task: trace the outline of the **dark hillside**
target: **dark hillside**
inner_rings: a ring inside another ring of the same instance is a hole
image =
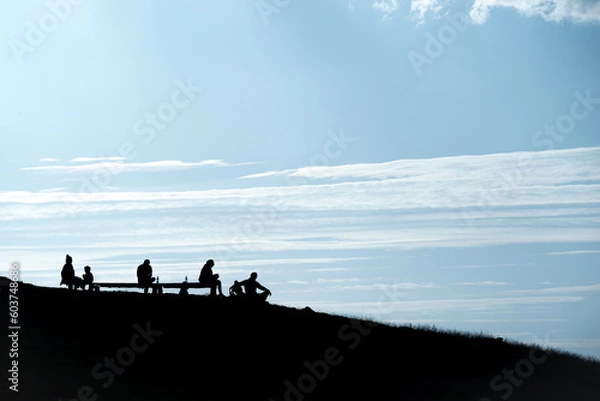
[[[120,292],[82,293],[53,288],[43,288],[19,283],[19,393],[8,391],[9,382],[3,380],[0,399],[36,400],[266,400],[459,400],[463,401],[498,400],[600,400],[600,363],[567,354],[499,341],[491,338],[390,326],[274,305],[246,305],[231,299],[212,299],[205,296],[151,295]],[[1,313],[8,320],[7,281],[3,279]],[[2,353],[4,361],[10,345],[3,334]],[[4,373],[10,365],[8,360],[1,365]]]

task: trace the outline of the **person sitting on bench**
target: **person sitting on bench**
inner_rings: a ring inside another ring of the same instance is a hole
[[[150,260],[146,259],[142,264],[138,266],[137,271],[137,275],[138,283],[140,287],[144,288],[144,293],[147,293],[150,286],[156,279],[152,276],[152,268],[150,264]]]
[[[260,284],[257,280],[257,272],[252,272],[249,278],[241,282],[240,285],[244,287],[245,291],[245,295],[248,299],[252,299],[259,300],[265,302],[268,296],[272,295],[271,294],[270,290]],[[257,288],[263,291],[261,294],[257,293]]]
[[[213,274],[212,269],[214,265],[214,261],[212,259],[208,259],[201,270],[199,277],[199,281],[202,286],[210,287],[210,296],[217,296],[216,291],[218,288],[219,296],[223,296],[221,282],[218,274]]]

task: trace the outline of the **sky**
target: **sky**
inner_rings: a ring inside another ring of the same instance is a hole
[[[57,288],[66,253],[72,255],[77,276],[89,264],[97,281],[134,281],[136,267],[147,257],[161,282],[195,281],[204,262],[211,257],[225,288],[256,270],[260,282],[272,291],[271,303],[400,324],[426,325],[540,344],[600,358],[600,122],[600,0],[249,0],[238,2],[75,0],[6,0],[0,4],[0,136],[0,257],[7,273],[12,262],[19,262],[22,281]]]

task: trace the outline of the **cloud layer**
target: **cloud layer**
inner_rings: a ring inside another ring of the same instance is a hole
[[[475,0],[471,5],[469,14],[474,24],[483,24],[489,19],[494,8],[510,8],[527,17],[539,17],[549,22],[563,22],[567,21],[577,23],[600,23],[600,0]],[[411,0],[409,13],[420,21],[424,19],[427,13],[435,15],[445,11],[444,10],[450,1],[432,0]],[[397,0],[377,0],[372,3],[373,8],[383,13],[385,19],[389,18],[393,13],[397,12],[400,6]]]
[[[177,160],[171,160],[137,163],[130,163],[124,162],[124,158],[120,157],[106,157],[102,158],[78,157],[69,161],[70,165],[57,165],[29,167],[22,168],[21,170],[26,171],[63,174],[83,174],[106,173],[113,175],[124,173],[139,172],[157,172],[174,171],[205,167],[232,167],[250,165],[259,163],[253,162],[231,163],[220,160],[206,160],[198,162],[185,162]],[[56,159],[47,159],[49,161]]]
[[[559,22],[568,21],[578,23],[600,23],[600,0],[476,0],[472,6],[470,12],[470,16],[473,22],[477,24],[483,24],[490,16],[492,9],[501,7],[512,8],[521,14],[530,17],[540,17],[549,22]]]

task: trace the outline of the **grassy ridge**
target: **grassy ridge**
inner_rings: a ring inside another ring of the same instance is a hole
[[[0,390],[1,399],[40,400],[276,400],[459,400],[463,401],[504,400],[600,400],[600,365],[598,361],[548,349],[544,350],[524,344],[509,343],[485,336],[412,327],[397,327],[361,320],[274,305],[249,305],[230,299],[212,299],[205,296],[149,295],[121,292],[71,293],[64,289],[44,288],[21,284],[19,290],[19,315],[21,327],[19,342],[19,394],[8,393],[6,385]],[[5,309],[8,303],[4,300],[0,309]]]

